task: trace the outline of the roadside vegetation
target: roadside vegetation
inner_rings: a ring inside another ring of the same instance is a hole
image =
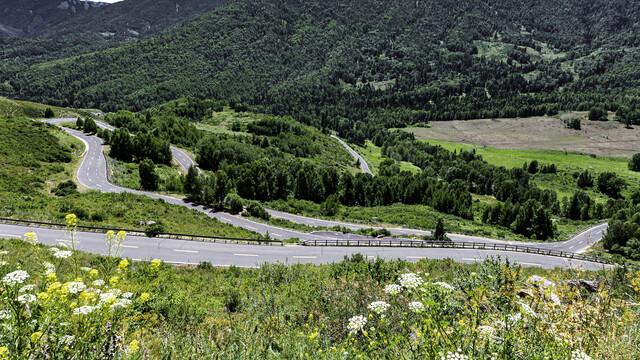
[[[234,227],[220,222],[194,210],[133,194],[104,194],[94,190],[81,194],[73,180],[79,157],[84,151],[84,144],[54,126],[20,117],[0,118],[0,161],[3,165],[0,169],[0,216],[29,220],[60,222],[69,211],[75,213],[82,225],[109,226],[146,230],[144,226],[140,226],[140,222],[155,221],[156,230],[161,231],[232,237],[259,238],[260,235],[249,230]]]
[[[24,239],[0,240],[1,259],[0,276],[1,308],[0,355],[11,358],[61,356],[94,359],[105,357],[121,359],[159,358],[242,359],[286,358],[338,359],[511,358],[595,359],[632,358],[639,351],[640,333],[636,325],[640,315],[636,303],[640,294],[640,273],[623,268],[597,272],[521,267],[495,259],[478,264],[461,264],[448,260],[421,260],[417,262],[372,260],[356,255],[331,265],[289,264],[264,264],[256,268],[218,268],[207,262],[194,266],[172,266],[157,260],[149,262],[125,260],[118,257],[118,248],[126,243],[126,233],[109,233],[105,239],[105,247],[113,258],[37,244],[37,233],[27,233]],[[77,244],[83,241],[69,225],[69,237]]]
[[[548,162],[535,159],[537,154],[519,154],[523,163],[513,162],[501,167],[501,157],[513,156],[505,151],[486,160],[474,149],[459,149],[449,145],[425,143],[404,132],[378,132],[368,147],[376,158],[377,175],[352,174],[350,155],[337,142],[315,129],[301,124],[290,118],[247,114],[243,103],[210,100],[181,99],[138,114],[123,111],[108,115],[105,119],[117,127],[114,132],[98,130],[96,134],[109,144],[108,153],[121,159],[111,160],[113,177],[123,185],[185,194],[187,199],[220,210],[245,214],[274,223],[263,208],[263,204],[285,211],[382,227],[405,226],[433,230],[439,218],[447,231],[479,236],[516,240],[558,241],[593,223],[614,217],[621,210],[634,212],[640,198],[638,181],[629,165],[619,161],[608,165],[602,159],[572,154],[565,156],[581,159],[570,166],[568,161]],[[193,150],[198,166],[205,171],[201,175],[192,167],[183,177],[165,170],[170,142]],[[198,130],[194,124],[207,121],[213,126],[235,128],[217,132]],[[55,210],[52,203],[43,205],[40,212],[57,218],[70,209]],[[630,239],[611,242],[621,244],[612,251],[629,256]],[[89,208],[82,220],[113,218],[98,211]],[[338,150],[347,160],[324,164]],[[63,184],[56,194],[72,193],[71,185]],[[284,227],[310,231],[308,227],[281,222]],[[556,160],[566,155],[552,153],[548,160]],[[141,221],[128,218],[126,222],[133,225]],[[184,228],[176,222],[169,227]],[[27,201],[16,196],[18,204]],[[621,175],[630,175],[631,182]]]

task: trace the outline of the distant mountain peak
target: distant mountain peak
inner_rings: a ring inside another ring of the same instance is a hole
[[[4,0],[0,8],[0,37],[25,37],[48,26],[59,22],[78,13],[86,11],[104,5],[108,5],[107,3],[93,2],[78,0]]]

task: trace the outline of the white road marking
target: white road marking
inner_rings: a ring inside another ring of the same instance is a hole
[[[425,257],[419,256],[407,256],[408,259],[425,259]]]
[[[483,259],[479,258],[481,259],[477,258],[462,258],[462,260],[467,261],[483,261]]]
[[[69,240],[60,239],[56,239],[55,241],[65,243],[71,243],[71,241]]]
[[[236,256],[253,257],[257,257],[260,255],[252,254],[243,254],[235,253],[232,255]]]
[[[300,259],[315,259],[318,257],[314,256],[293,256],[293,258]]]
[[[569,247],[569,250],[573,249],[575,246],[571,245],[573,246]]]
[[[246,228],[256,231],[258,230],[254,227],[247,225]]]
[[[220,217],[219,220],[225,222],[230,222],[232,221],[228,219],[223,217]]]
[[[279,237],[284,237],[280,234],[274,233],[271,235]]]
[[[139,247],[140,246],[128,245],[122,245],[123,248],[129,248],[138,249]]]
[[[198,253],[198,251],[192,250],[186,250],[178,249],[174,249],[174,251],[178,252],[193,253]]]
[[[20,238],[22,237],[18,235],[4,234],[0,234],[0,236],[7,237],[16,238]]]

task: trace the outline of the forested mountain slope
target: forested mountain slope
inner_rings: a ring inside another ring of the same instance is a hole
[[[12,24],[20,19],[13,17],[18,10],[11,12],[0,7],[0,56],[3,60],[0,66],[0,74],[20,72],[35,64],[103,50],[148,37],[183,23],[228,1],[228,0],[126,0],[107,6],[96,7],[90,4],[88,11],[77,11],[50,23],[44,23],[28,32],[23,32],[3,25],[8,21]],[[49,0],[42,0],[35,3],[33,1],[22,4],[23,2],[9,3],[28,15],[27,3],[31,3],[35,10],[28,10],[35,14],[52,6],[59,11],[55,6],[60,5],[60,0],[51,5]],[[0,95],[11,95],[3,89],[0,84]],[[2,32],[12,37],[2,38]]]
[[[358,143],[382,126],[395,127],[423,121],[551,114],[564,109],[586,109],[597,104],[615,112],[624,103],[621,114],[639,120],[640,116],[636,110],[640,35],[640,4],[634,1],[516,0],[485,1],[414,0],[294,1],[237,0],[203,15],[192,21],[146,40],[102,52],[34,66],[26,70],[4,71],[0,76],[11,86],[4,89],[6,95],[61,105],[93,107],[112,111],[122,107],[137,110],[185,95],[242,100],[275,114],[291,114],[304,122],[329,127]]]

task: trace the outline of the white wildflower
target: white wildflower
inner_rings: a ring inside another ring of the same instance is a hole
[[[423,284],[423,281],[417,274],[413,273],[409,273],[401,275],[400,284],[403,287],[407,289],[414,289]]]
[[[410,312],[411,311],[415,313],[420,313],[424,311],[425,309],[425,307],[423,303],[421,302],[411,302],[409,305]]]
[[[383,301],[378,301],[371,303],[368,307],[369,309],[379,315],[385,312],[390,306],[391,305]]]
[[[47,275],[53,273],[55,273],[55,266],[52,264],[48,262],[44,262],[43,265],[45,269],[45,273],[43,274]]]
[[[22,270],[18,270],[7,274],[3,277],[2,282],[7,285],[11,285],[22,284],[28,277],[29,279],[29,275],[26,271]]]
[[[456,349],[458,350],[454,353],[453,354],[450,350],[447,354],[447,355],[441,357],[441,360],[469,360],[469,357],[463,354],[461,349]]]
[[[8,251],[0,251],[0,255],[5,255],[9,253]]]
[[[19,296],[18,296],[17,300],[21,303],[26,304],[34,302],[37,300],[36,296],[31,294],[24,294]]]
[[[99,305],[110,304],[115,302],[117,298],[117,296],[113,294],[107,293],[101,293],[100,296]]]
[[[113,310],[120,308],[125,308],[129,305],[131,304],[131,300],[127,299],[119,299],[117,300],[109,307]]]
[[[3,320],[10,319],[12,316],[11,312],[7,310],[0,310],[0,320]]]
[[[394,295],[398,294],[402,291],[402,287],[399,285],[394,284],[390,284],[385,287],[384,290],[385,293],[390,295]]]
[[[65,286],[68,292],[72,294],[76,294],[81,292],[85,290],[86,289],[86,285],[81,282],[70,282],[65,284]]]
[[[92,282],[92,285],[95,286],[103,286],[105,283],[105,281],[100,279],[98,280],[96,280]]]
[[[528,305],[523,302],[519,302],[520,307],[522,312],[529,316],[534,317],[538,317],[538,314]]]
[[[574,350],[571,355],[571,360],[591,360],[593,359],[581,350],[577,349],[578,350]]]
[[[19,293],[31,291],[35,289],[36,286],[32,284],[30,285],[26,285],[19,289]]]
[[[522,314],[520,313],[515,314],[517,315],[508,315],[508,317],[509,321],[513,323],[517,322],[522,318]]]
[[[65,259],[70,257],[73,254],[72,251],[58,251],[54,253],[54,257],[61,259]]]
[[[349,334],[354,334],[358,332],[363,330],[367,322],[367,319],[363,316],[358,315],[349,319],[349,324],[348,326]]]
[[[0,266],[8,265],[6,264],[8,263],[4,261],[0,261]]]
[[[129,299],[133,296],[133,293],[129,292],[124,293],[122,294],[122,298]]]
[[[496,331],[495,328],[491,327],[492,326],[482,325],[484,326],[480,326],[477,328],[477,332],[482,336],[486,337],[490,337],[494,335]]]
[[[433,283],[434,286],[438,286],[445,289],[450,290],[454,290],[453,286],[452,286],[445,282],[437,282]]]
[[[59,338],[59,344],[65,346],[69,346],[74,342],[75,338],[75,336],[71,335],[65,335]]]
[[[80,270],[85,272],[89,272],[93,269],[89,267],[81,267]]]
[[[84,315],[89,314],[96,310],[97,308],[98,307],[85,305],[74,309],[73,312],[74,315]]]
[[[109,290],[108,289],[107,294],[110,294],[115,296],[119,296],[122,292],[120,289],[114,288]]]

